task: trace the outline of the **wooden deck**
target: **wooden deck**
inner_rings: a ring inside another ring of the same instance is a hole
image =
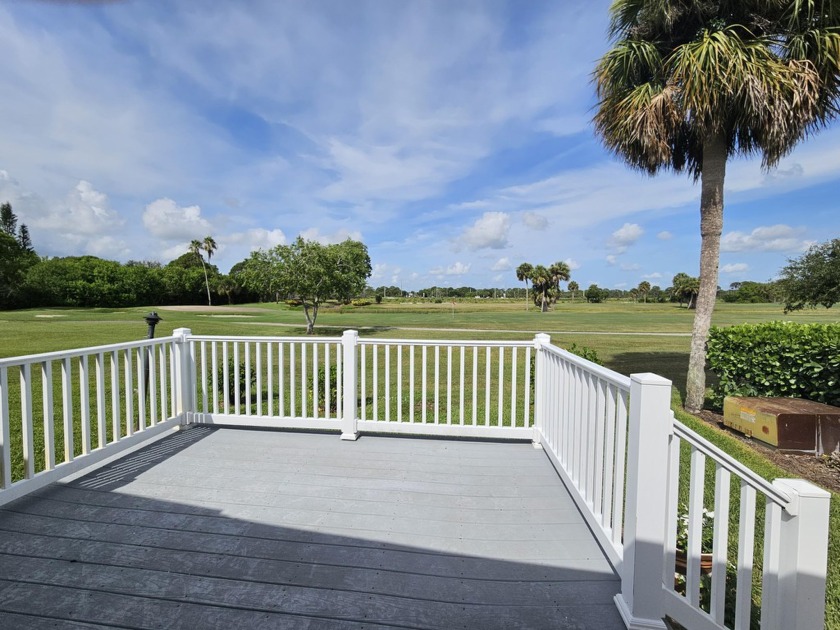
[[[49,487],[0,509],[0,628],[287,628],[588,628],[604,630],[624,628],[613,601],[619,582],[545,455],[527,444],[370,437],[347,443],[332,435],[194,427],[166,438],[85,477]]]

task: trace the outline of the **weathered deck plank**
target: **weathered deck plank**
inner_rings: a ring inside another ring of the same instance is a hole
[[[201,428],[187,430],[92,474],[63,485],[55,485],[0,509],[0,626],[14,628],[72,627],[299,628],[623,628],[612,599],[618,588],[617,579],[544,455],[529,445],[366,437],[351,443],[326,435]]]

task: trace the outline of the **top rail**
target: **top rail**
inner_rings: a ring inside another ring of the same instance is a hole
[[[629,376],[626,376],[587,360],[573,353],[553,345],[547,345],[543,348],[549,353],[558,356],[583,368],[591,374],[618,387],[629,393],[631,380]]]
[[[25,364],[36,363],[74,358],[102,353],[114,352],[129,349],[168,344],[181,338],[175,336],[167,336],[158,338],[110,344],[66,350],[4,358],[0,358],[0,368],[15,367]]]
[[[367,338],[358,340],[359,345],[383,345],[422,346],[432,347],[439,346],[459,346],[482,347],[504,347],[508,348],[512,347],[521,348],[534,347],[534,340],[518,341],[514,340],[508,341],[468,340],[418,340],[386,338]]]
[[[723,467],[738,476],[754,489],[765,495],[775,503],[784,509],[790,511],[792,504],[791,497],[744,465],[675,419],[673,425],[675,434],[682,439]]]

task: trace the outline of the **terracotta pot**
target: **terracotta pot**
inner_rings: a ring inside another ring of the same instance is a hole
[[[687,555],[686,551],[677,549],[676,554],[676,559],[675,566],[676,572],[683,575],[687,575]],[[706,575],[711,574],[712,571],[713,557],[711,553],[701,553],[700,564],[701,570],[701,574]]]

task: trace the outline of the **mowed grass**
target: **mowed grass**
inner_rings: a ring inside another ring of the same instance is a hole
[[[681,420],[768,479],[790,476],[738,441],[679,410],[684,390],[693,313],[676,305],[615,302],[601,304],[561,303],[548,313],[540,313],[532,306],[526,312],[524,301],[500,300],[470,300],[436,303],[387,300],[383,304],[364,307],[328,306],[320,312],[315,330],[318,336],[337,336],[348,327],[358,329],[363,337],[406,339],[532,339],[537,332],[549,333],[554,344],[567,348],[573,344],[594,349],[606,366],[621,373],[654,372],[671,379],[675,386],[673,400]],[[157,328],[157,337],[169,335],[176,328],[187,327],[197,334],[303,336],[305,319],[301,308],[291,309],[283,304],[255,304],[192,312],[153,307],[125,309],[42,309],[0,313],[0,357],[14,356],[142,339],[147,335],[143,315],[154,309],[164,318]],[[715,310],[713,325],[724,326],[777,320],[826,323],[840,320],[840,309],[818,309],[784,315],[779,304],[737,305],[720,303]],[[840,497],[832,494],[826,627],[840,629]]]

